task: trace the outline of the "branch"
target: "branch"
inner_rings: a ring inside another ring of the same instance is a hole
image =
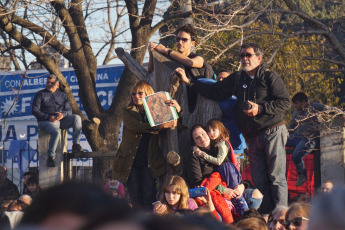
[[[303,56],[302,60],[315,60],[327,62],[339,65],[345,66],[345,63],[343,62],[332,60],[330,59],[320,58],[308,56],[304,57]]]

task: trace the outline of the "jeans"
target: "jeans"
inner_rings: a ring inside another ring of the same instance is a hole
[[[48,156],[55,157],[57,153],[55,153],[59,139],[60,135],[60,129],[67,129],[73,127],[73,144],[79,144],[82,128],[82,124],[81,119],[79,115],[70,115],[65,117],[59,121],[56,121],[55,123],[48,121],[42,121],[38,122],[38,128],[43,130],[49,133],[50,134],[50,138],[48,150]]]
[[[278,205],[288,206],[288,194],[287,183],[285,175],[286,169],[286,157],[285,146],[287,139],[287,134],[288,134],[285,124],[277,127],[259,132],[257,136],[247,138],[248,153],[250,164],[252,178],[254,185],[263,195],[263,200],[259,210],[261,214],[268,214]]]
[[[286,146],[289,147],[295,147],[295,148],[292,154],[292,160],[295,164],[298,175],[307,175],[307,173],[305,169],[304,163],[302,159],[304,157],[310,153],[311,153],[313,149],[315,149],[317,144],[317,140],[315,139],[309,139],[301,137],[299,137],[293,134],[291,134],[288,139],[287,142]]]
[[[245,199],[247,203],[249,209],[253,208],[257,210],[260,206],[262,202],[263,199],[261,198],[253,198],[253,193],[255,189],[251,188],[248,188],[244,190],[243,196]]]
[[[156,189],[156,180],[152,176],[150,171],[148,167],[139,167],[141,168],[132,167],[129,177],[127,181],[127,186],[130,198],[133,203],[134,207],[138,208],[142,208],[151,211],[153,207],[152,204],[156,199],[157,190]]]

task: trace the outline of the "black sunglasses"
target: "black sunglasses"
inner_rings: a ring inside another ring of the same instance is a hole
[[[145,93],[143,92],[132,92],[131,94],[132,96],[136,96],[138,94],[140,96],[141,96]]]
[[[184,38],[176,37],[176,42],[180,42],[182,39],[183,42],[187,42],[189,39],[188,38]]]
[[[241,58],[245,58],[244,57],[250,58],[254,55],[257,55],[254,53],[255,54],[249,53],[242,53],[238,56]]]
[[[285,221],[283,225],[286,228],[284,229],[288,229],[291,223],[295,226],[298,227],[302,225],[302,220],[304,220],[308,221],[310,219],[303,217],[298,217],[296,218],[295,218],[292,220]]]

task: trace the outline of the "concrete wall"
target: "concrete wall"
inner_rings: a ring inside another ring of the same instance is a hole
[[[55,161],[56,167],[47,167],[46,163],[48,156],[47,152],[48,152],[49,141],[51,136],[46,132],[40,129],[38,135],[39,139],[38,142],[39,164],[39,183],[42,189],[58,184],[60,184],[63,180],[63,153],[67,151],[67,130],[61,130],[60,139],[56,151],[56,156]]]
[[[321,133],[320,145],[321,155],[320,157],[321,181],[322,184],[325,180],[331,180],[336,184],[340,184],[345,185],[345,147],[344,143],[345,139],[345,130],[342,122],[337,121],[330,128],[324,127]]]

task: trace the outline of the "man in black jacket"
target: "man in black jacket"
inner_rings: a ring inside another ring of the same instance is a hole
[[[49,143],[48,152],[47,167],[55,167],[55,160],[56,153],[55,153],[57,146],[60,134],[60,129],[67,129],[73,127],[73,139],[72,152],[82,152],[83,148],[79,145],[82,127],[81,116],[72,114],[72,109],[67,97],[65,93],[59,90],[59,82],[58,78],[54,75],[47,76],[46,88],[37,92],[34,97],[32,107],[32,114],[37,118],[38,124],[39,129],[45,130],[47,132],[51,135]]]
[[[222,81],[210,85],[194,80],[189,80],[183,69],[177,67],[176,71],[181,77],[182,81],[191,89],[209,98],[216,100],[222,100],[233,95],[237,97],[236,108],[236,123],[243,134],[248,145],[248,152],[250,163],[252,178],[255,186],[262,192],[264,196],[262,204],[259,211],[264,214],[271,212],[278,205],[287,205],[288,192],[287,191],[287,184],[285,176],[286,160],[285,146],[287,139],[287,131],[284,120],[285,113],[290,107],[290,102],[289,95],[284,83],[279,75],[272,71],[265,70],[261,64],[263,53],[258,45],[254,43],[248,43],[241,46],[240,55],[242,70],[235,72]]]

